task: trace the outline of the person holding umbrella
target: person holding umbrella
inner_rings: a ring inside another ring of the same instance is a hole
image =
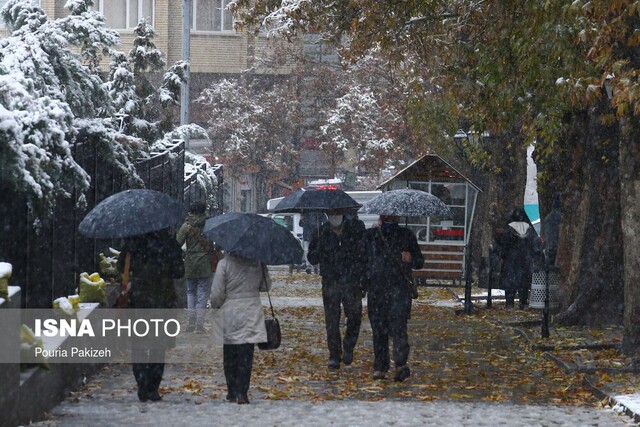
[[[184,224],[180,228],[176,237],[178,244],[187,246],[184,253],[185,267],[185,274],[187,289],[187,332],[205,333],[204,323],[205,311],[209,298],[211,286],[211,278],[214,272],[211,260],[215,256],[219,256],[217,250],[212,242],[205,238],[202,234],[206,218],[205,217],[206,203],[202,201],[196,201],[190,207],[190,211]]]
[[[362,314],[363,280],[365,272],[365,258],[363,240],[365,229],[364,223],[357,219],[345,220],[344,209],[332,209],[327,211],[328,220],[311,239],[307,256],[309,262],[313,265],[319,264],[322,286],[322,292],[329,357],[328,369],[339,369],[341,360],[346,366],[353,362],[353,353],[359,334]],[[340,333],[341,308],[344,308],[347,324],[343,342]]]
[[[124,269],[127,253],[130,257],[131,285],[130,308],[176,308],[176,296],[173,280],[184,276],[184,265],[182,257],[182,250],[168,228],[157,231],[130,237],[125,239],[118,262],[118,267],[121,273]],[[161,400],[159,389],[164,370],[164,357],[166,349],[166,343],[151,344],[134,341],[132,349],[133,371],[138,387],[138,399],[143,402],[148,400],[155,401]]]
[[[399,226],[399,216],[381,215],[379,227],[369,228],[366,233],[366,244],[368,283],[368,312],[373,334],[374,358],[374,379],[383,379],[390,368],[389,345],[389,338],[393,339],[393,359],[395,363],[394,381],[403,381],[410,376],[410,370],[407,364],[409,354],[408,323],[411,308],[412,290],[410,281],[412,269],[421,269],[425,261],[415,236],[409,229]]]
[[[92,209],[79,224],[79,232],[86,237],[97,239],[124,238],[118,262],[118,269],[125,277],[131,272],[129,284],[130,288],[128,306],[132,308],[176,308],[176,297],[173,279],[184,277],[184,266],[181,249],[170,230],[170,228],[182,222],[186,214],[184,205],[167,194],[155,190],[145,189],[129,189],[114,194],[103,200]],[[164,359],[166,348],[171,345],[171,341],[151,341],[135,339],[132,349],[133,373],[138,386],[138,397],[141,402],[161,400],[159,388],[164,370]]]
[[[228,392],[226,397],[227,401],[243,404],[249,403],[248,396],[255,344],[267,341],[265,318],[259,292],[271,290],[271,281],[266,265],[281,265],[301,262],[303,251],[298,240],[289,231],[272,220],[253,213],[229,213],[210,218],[206,221],[204,231],[205,236],[218,244],[227,253],[219,263],[214,276],[211,292],[211,304],[213,309],[219,309],[217,316],[221,316],[223,347],[223,366]]]

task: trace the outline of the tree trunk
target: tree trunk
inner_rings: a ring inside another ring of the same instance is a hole
[[[620,188],[618,170],[618,136],[612,127],[605,127],[600,124],[598,111],[593,111],[588,114],[574,115],[571,121],[571,128],[565,145],[572,161],[555,170],[565,178],[566,186],[562,209],[563,215],[557,261],[562,270],[561,291],[561,300],[565,308],[554,320],[559,323],[578,325],[600,325],[621,323],[623,310],[623,287],[622,230],[620,224]]]
[[[526,146],[522,138],[514,134],[491,138],[488,149],[492,151],[494,160],[494,167],[499,170],[498,174],[485,172],[470,171],[467,176],[482,190],[478,197],[472,237],[473,242],[472,249],[473,271],[480,271],[480,265],[479,260],[483,257],[488,257],[489,247],[493,242],[495,228],[504,227],[514,207],[523,205],[527,163],[526,158]]]
[[[622,347],[624,352],[636,358],[640,349],[640,143],[637,138],[640,133],[639,127],[633,118],[623,118],[621,124],[620,159],[621,202],[624,261],[624,331]]]

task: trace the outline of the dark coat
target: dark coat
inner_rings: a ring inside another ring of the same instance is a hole
[[[126,252],[131,252],[130,271],[131,295],[130,306],[134,308],[176,308],[176,294],[172,279],[184,277],[184,264],[182,258],[182,251],[176,240],[165,229],[158,232],[150,233],[125,240],[118,262],[119,271],[123,271]]]
[[[500,276],[500,289],[509,290],[527,289],[531,286],[533,263],[540,254],[540,249],[539,240],[537,235],[531,224],[525,221],[513,221],[503,230],[496,237],[502,259],[502,268]]]
[[[329,222],[322,224],[319,234],[311,237],[307,259],[313,265],[320,264],[320,273],[323,278],[323,283],[334,283],[348,285],[360,285],[365,271],[364,235],[365,229],[364,223],[360,220],[344,220],[342,226],[342,232],[339,236],[333,231]]]
[[[383,224],[382,226],[368,229],[365,236],[366,244],[368,288],[370,295],[380,295],[397,296],[403,299],[411,299],[411,289],[407,284],[407,280],[412,278],[412,269],[421,269],[424,263],[424,259],[415,236],[409,229],[396,225],[387,226]],[[402,251],[410,252],[412,259],[411,263],[403,263],[401,256]]]

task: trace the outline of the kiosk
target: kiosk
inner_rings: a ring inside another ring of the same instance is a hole
[[[414,276],[420,285],[455,286],[464,286],[469,243],[477,199],[480,189],[443,159],[435,154],[426,154],[377,187],[383,191],[405,188],[417,189],[428,192],[440,198],[452,211],[452,218],[412,217],[405,218],[405,226],[415,233],[425,260],[423,269],[414,271]]]

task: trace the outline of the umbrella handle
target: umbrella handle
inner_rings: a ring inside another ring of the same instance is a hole
[[[121,285],[121,292],[125,294],[128,290],[129,286],[129,276],[131,257],[131,253],[127,252],[125,259],[125,262],[123,274],[123,279]]]

